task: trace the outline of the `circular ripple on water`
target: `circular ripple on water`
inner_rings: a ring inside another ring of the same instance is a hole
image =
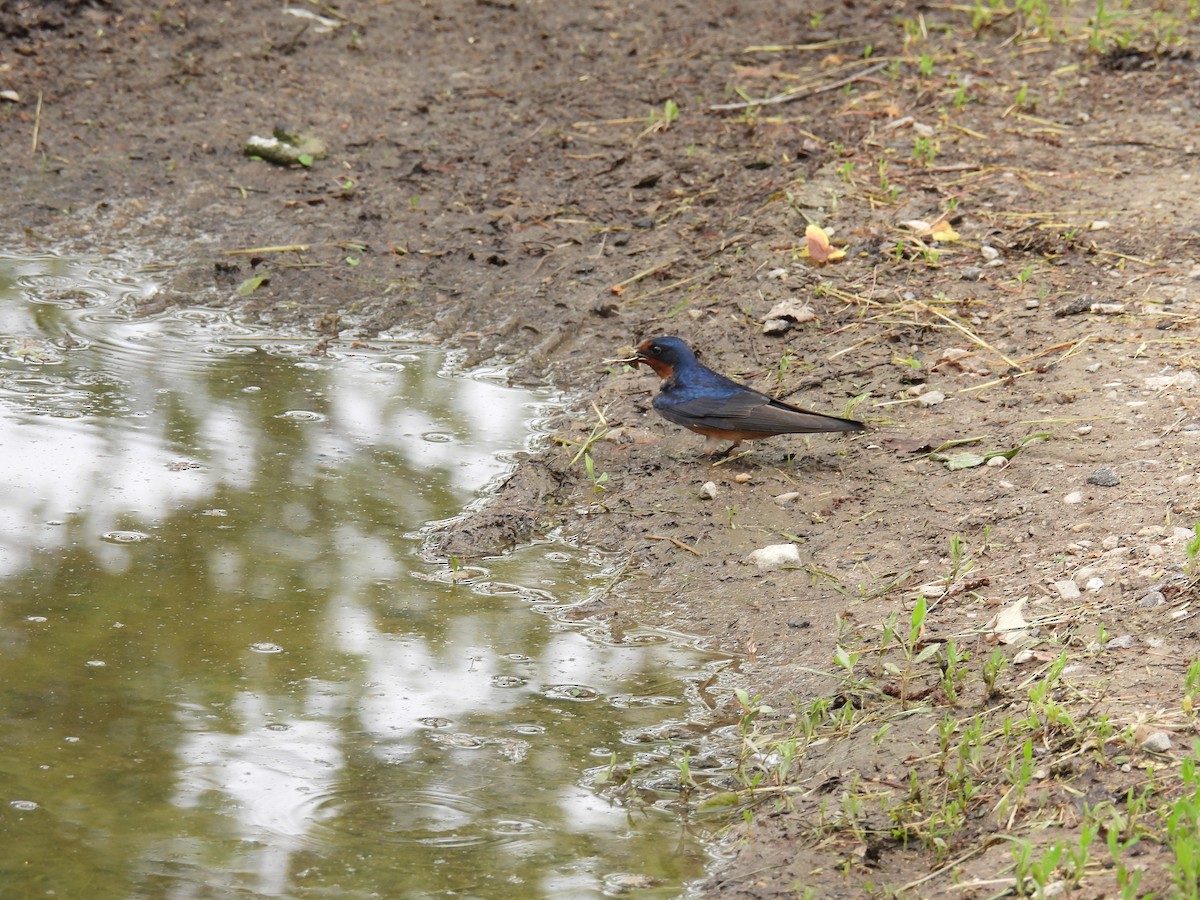
[[[231,344],[217,343],[205,346],[202,350],[203,353],[212,356],[224,357],[243,356],[253,355],[258,352],[256,347],[240,344]]]
[[[150,540],[150,535],[138,531],[128,530],[114,530],[102,534],[101,539],[107,542],[120,544],[131,543],[136,543]]]
[[[447,734],[435,734],[429,739],[435,743],[454,749],[482,749],[487,743],[484,739],[465,733],[449,733]]]
[[[435,729],[445,728],[452,724],[452,720],[440,717],[423,717],[418,720],[419,724],[429,728],[437,728]]]
[[[323,829],[356,838],[365,843],[426,846],[440,848],[470,847],[488,843],[518,841],[546,828],[542,823],[530,819],[493,818],[493,811],[473,799],[449,792],[432,789],[419,789],[375,798],[355,798],[332,795],[323,800],[317,815]]]
[[[520,677],[508,675],[495,675],[491,677],[490,683],[495,687],[504,688],[513,688],[522,686],[526,683],[526,679]]]
[[[288,410],[283,412],[276,414],[275,418],[304,422],[320,422],[325,421],[327,417],[323,414],[307,410]]]
[[[549,699],[585,702],[595,701],[601,697],[601,693],[596,689],[584,685],[572,684],[550,685],[542,689],[542,695]]]

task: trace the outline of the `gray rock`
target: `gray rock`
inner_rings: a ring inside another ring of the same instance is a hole
[[[1106,466],[1099,466],[1087,476],[1087,482],[1093,485],[1110,487],[1119,485],[1121,481],[1120,475],[1112,467]]]
[[[1155,731],[1147,735],[1142,742],[1142,748],[1150,752],[1163,753],[1171,748],[1172,742],[1169,734],[1164,731]]]
[[[1149,609],[1165,604],[1166,600],[1164,594],[1158,590],[1150,590],[1138,601],[1141,607]]]

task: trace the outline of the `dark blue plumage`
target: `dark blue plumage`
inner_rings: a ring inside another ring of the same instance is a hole
[[[702,365],[686,342],[675,336],[663,336],[644,341],[637,347],[637,361],[651,367],[663,380],[659,391],[653,399],[653,406],[664,418],[709,438],[732,441],[731,451],[743,441],[788,433],[847,432],[863,431],[867,427],[859,421],[821,414],[790,405],[732,380]]]

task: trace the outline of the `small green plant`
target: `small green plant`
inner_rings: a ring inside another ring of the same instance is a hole
[[[976,563],[967,556],[967,551],[965,543],[960,535],[956,533],[951,537],[949,547],[950,570],[946,578],[946,584],[949,585],[954,583],[974,569]]]
[[[997,696],[996,680],[1008,664],[1008,660],[1003,651],[998,648],[983,662],[982,675],[985,687],[985,700]]]
[[[914,143],[912,155],[913,160],[920,165],[925,166],[931,165],[937,154],[937,144],[931,137],[923,136],[919,136],[914,139]]]
[[[925,77],[931,76],[935,69],[935,64],[933,58],[927,54],[921,54],[918,61],[918,68],[921,75]]]
[[[1099,833],[1100,822],[1092,820],[1085,820],[1081,825],[1077,843],[1070,843],[1065,846],[1065,854],[1064,869],[1068,879],[1074,887],[1078,887],[1082,881],[1090,858],[1090,847]]]
[[[1109,826],[1106,833],[1106,844],[1111,858],[1116,869],[1117,885],[1121,892],[1121,900],[1132,900],[1139,896],[1138,889],[1143,871],[1139,868],[1129,869],[1125,863],[1124,858],[1127,851],[1138,843],[1139,838],[1135,836],[1127,840],[1121,840],[1121,828]]]
[[[835,663],[846,671],[847,676],[853,677],[855,667],[861,657],[862,653],[852,653],[840,645],[836,645],[834,653],[834,659]]]
[[[662,110],[650,115],[647,127],[638,135],[639,139],[655,132],[666,132],[679,117],[680,109],[677,103],[672,99],[667,99],[664,103]]]
[[[1033,773],[1032,757],[1033,753],[1032,739],[1025,739],[1020,756],[1009,762],[1006,768],[1006,773],[1010,786],[996,806],[997,815],[1003,816],[1007,815],[1010,827],[1024,797],[1025,791],[1032,779]]]
[[[900,188],[891,182],[888,176],[888,161],[880,158],[877,168],[881,195],[889,202],[895,202],[900,193]]]
[[[965,664],[969,661],[969,654],[957,645],[954,640],[949,640],[946,645],[945,653],[941,660],[942,673],[941,688],[951,703],[958,703],[958,690],[966,676]]]
[[[746,690],[738,688],[734,692],[736,701],[742,712],[739,724],[739,730],[744,737],[749,734],[756,719],[763,714],[769,714],[774,711],[772,707],[763,704],[761,695],[750,696]]]
[[[690,751],[685,750],[675,764],[679,772],[680,779],[680,783],[685,789],[698,787],[691,773],[690,766]]]
[[[597,420],[588,436],[580,445],[570,463],[573,466],[582,461],[586,473],[593,486],[593,491],[597,493],[606,490],[605,484],[608,480],[608,472],[597,473],[591,451],[595,443],[606,435],[608,431],[607,424],[604,413],[593,405],[593,409],[597,416]]]
[[[1172,807],[1166,823],[1167,843],[1174,856],[1171,872],[1178,890],[1176,896],[1194,900],[1200,896],[1200,776],[1197,772],[1197,756],[1200,752],[1200,746],[1196,746],[1189,757],[1184,759],[1181,765],[1180,776],[1183,792]]]
[[[1033,275],[1034,269],[1032,265],[1029,265],[1024,268],[1018,273],[1016,277],[1019,284],[1023,285],[1027,283]]]
[[[1184,571],[1189,578],[1196,579],[1200,562],[1200,519],[1193,524],[1193,535],[1185,545],[1185,558]]]
[[[1192,714],[1195,710],[1195,705],[1200,692],[1200,657],[1190,663],[1185,675],[1185,691],[1181,706],[1187,714]]]
[[[795,355],[792,349],[788,348],[782,354],[776,368],[777,394],[782,391],[784,379],[788,370],[791,366],[795,359]]]
[[[855,166],[854,162],[850,160],[845,160],[836,168],[836,172],[845,183],[849,185],[853,183],[853,174]]]

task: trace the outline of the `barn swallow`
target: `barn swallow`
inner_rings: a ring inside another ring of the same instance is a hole
[[[652,402],[653,407],[666,419],[709,438],[734,442],[720,456],[727,456],[745,440],[759,439],[787,433],[852,432],[866,431],[866,426],[858,421],[813,412],[782,402],[749,387],[733,381],[701,364],[687,343],[675,336],[663,336],[646,340],[637,346],[635,361],[647,365],[662,378],[662,383]]]

